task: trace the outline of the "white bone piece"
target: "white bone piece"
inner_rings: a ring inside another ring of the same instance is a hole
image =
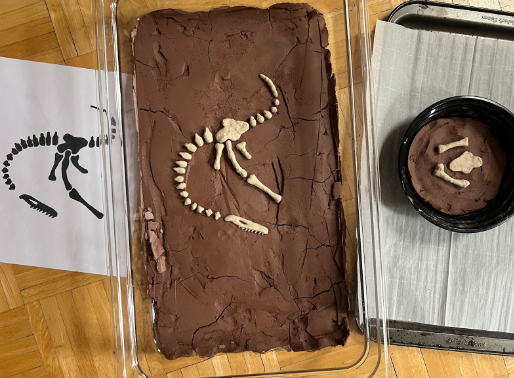
[[[192,159],[192,155],[186,152],[179,152],[179,154],[183,159],[190,160]]]
[[[278,97],[278,93],[276,88],[272,80],[263,74],[258,75],[266,82],[270,89],[274,97],[276,98]]]
[[[215,146],[216,151],[216,155],[214,163],[214,169],[216,170],[220,170],[220,161],[224,147],[225,147],[224,144],[218,143],[216,143]]]
[[[274,107],[274,106],[270,108],[270,111],[273,113],[277,113],[278,111],[277,107]]]
[[[470,151],[466,151],[455,159],[449,163],[449,167],[452,171],[457,172],[461,172],[465,174],[469,174],[474,168],[478,168],[482,166],[482,160],[480,157],[473,155]]]
[[[433,172],[434,175],[454,185],[464,188],[468,187],[470,184],[470,182],[466,180],[461,180],[453,178],[444,172],[444,164],[439,163],[435,168]]]
[[[186,198],[184,202],[184,205],[188,206],[189,205],[190,205],[192,201],[191,200],[190,198]]]
[[[175,181],[180,183],[184,182],[184,177],[182,176],[178,176],[174,178]]]
[[[212,143],[213,141],[213,135],[209,128],[206,127],[205,129],[203,138],[206,143]]]
[[[198,211],[196,212],[200,214],[204,211],[204,207],[198,205],[196,211]]]
[[[218,220],[221,216],[220,212],[216,212],[214,216],[215,220]]]
[[[189,194],[187,191],[181,191],[180,194],[182,197],[187,198]]]
[[[252,158],[251,154],[247,151],[246,146],[246,142],[244,141],[237,144],[236,147],[243,155],[246,159],[250,159]]]
[[[272,113],[270,111],[266,110],[264,110],[263,113],[265,118],[269,120],[270,119],[272,118]]]
[[[468,145],[468,137],[466,137],[462,139],[458,141],[457,141],[444,145],[440,145],[436,148],[438,148],[438,153],[443,153],[448,150],[457,147],[467,147]]]
[[[265,119],[261,114],[257,114],[256,117],[256,118],[258,122],[258,123],[262,123],[266,120]]]
[[[257,124],[257,122],[254,116],[251,116],[249,120],[250,125],[253,127],[255,127]]]
[[[210,209],[207,209],[206,211],[205,209],[205,213],[209,218],[213,213],[214,212]]]
[[[180,174],[185,174],[186,171],[185,168],[177,167],[172,168],[174,169],[174,171]]]
[[[275,193],[270,189],[259,181],[255,175],[252,174],[248,177],[247,182],[263,191],[271,197],[275,202],[280,203],[282,198],[283,197]]]
[[[236,159],[235,155],[232,148],[232,142],[229,140],[226,141],[227,153],[228,157],[235,169],[237,173],[243,177],[244,178],[246,178],[248,174],[239,164]]]
[[[224,218],[224,220],[228,222],[232,222],[232,223],[245,231],[250,232],[261,234],[268,234],[269,230],[265,227],[256,223],[241,217],[233,215],[229,215]]]
[[[280,102],[278,99],[275,99],[273,103],[274,103],[275,106],[279,106]]]
[[[191,210],[194,210],[192,211],[196,210],[197,206],[198,206],[197,203],[193,203],[191,206]]]
[[[186,188],[186,184],[185,183],[181,183],[176,186],[176,187],[178,190],[182,190]]]
[[[247,122],[234,120],[234,119],[227,118],[222,120],[222,124],[223,128],[217,132],[215,138],[218,143],[223,143],[227,140],[237,141],[241,136],[244,133],[249,130],[249,125]]]
[[[188,150],[193,153],[196,152],[197,148],[194,144],[190,143],[186,143],[185,145],[184,143],[184,147]]]
[[[177,166],[178,166],[182,168],[186,168],[187,166],[187,162],[185,161],[178,161],[176,162]]]
[[[194,140],[196,144],[198,147],[202,147],[204,145],[204,141],[202,137],[196,133],[195,132]]]
[[[156,268],[159,273],[162,273],[166,271],[166,257],[165,255],[161,255],[157,260]]]

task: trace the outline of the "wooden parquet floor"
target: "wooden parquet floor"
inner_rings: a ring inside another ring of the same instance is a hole
[[[52,378],[56,377],[77,378],[110,378],[116,376],[115,355],[109,280],[102,276],[0,263],[0,378]],[[28,60],[88,68],[96,68],[96,45],[93,0],[0,0],[0,56]],[[402,378],[444,377],[459,378],[514,378],[514,358],[392,346],[389,359],[382,364],[377,376],[385,377],[385,363],[390,367],[390,375]],[[271,353],[253,358],[221,357],[206,361],[200,359],[184,364],[171,364],[163,360],[157,353],[148,351],[142,362],[154,377],[195,377],[208,372],[219,375],[230,373],[239,374],[246,371],[260,372],[279,367],[286,369],[296,367],[309,368],[311,361],[301,357]],[[342,123],[342,150],[344,183],[342,196],[348,229],[347,248],[350,285],[355,286],[355,232],[356,228],[353,177],[353,167],[348,108],[348,82],[344,55],[336,58],[335,71],[338,76],[338,93]],[[119,0],[128,3],[120,14],[120,21],[129,25],[134,17],[162,7],[172,7],[174,2],[163,0]],[[378,19],[386,19],[389,13],[402,0],[368,0],[372,24]],[[514,0],[453,0],[461,4],[480,5],[492,8],[514,11]],[[121,40],[121,62],[123,70],[130,72],[131,62],[129,46]],[[337,31],[330,44],[339,45],[339,51],[345,51],[345,43],[337,29],[341,24],[327,22],[331,32]],[[362,337],[354,327],[348,349],[348,359],[363,342]],[[316,0],[309,2],[322,11],[330,5],[330,0]],[[208,6],[231,5],[236,1],[210,0]],[[190,9],[202,7],[202,1],[193,0],[185,2]],[[316,358],[331,359],[328,351],[317,353]],[[272,1],[244,1],[253,4],[271,5]],[[144,295],[144,289],[141,285],[138,296]]]

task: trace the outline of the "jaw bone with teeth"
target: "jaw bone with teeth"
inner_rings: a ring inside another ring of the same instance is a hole
[[[174,171],[179,175],[175,177],[175,181],[181,184],[176,186],[181,196],[186,198],[184,202],[184,206],[191,206],[191,210],[209,217],[213,215],[215,220],[218,220],[221,216],[220,212],[215,212],[209,208],[203,211],[203,207],[189,199],[189,194],[186,190],[185,178],[189,166],[188,161],[192,159],[194,154],[198,148],[208,145],[216,140],[214,151],[215,157],[213,168],[220,171],[221,165],[221,158],[225,147],[229,159],[236,172],[248,183],[268,194],[275,202],[280,203],[282,199],[282,196],[274,192],[257,179],[253,173],[248,176],[248,172],[242,168],[237,160],[232,144],[238,141],[245,132],[254,127],[272,118],[278,111],[278,107],[280,103],[278,99],[278,92],[272,80],[263,74],[259,76],[268,86],[274,98],[270,108],[249,118],[248,122],[227,118],[222,120],[222,128],[215,134],[214,138],[209,128],[205,128],[203,137],[195,133],[193,140],[195,144],[187,142],[184,146],[187,151],[178,152],[183,160],[177,161]],[[230,222],[247,232],[252,232],[263,235],[268,233],[268,228],[251,221],[235,215],[229,215],[224,218],[225,222]],[[246,148],[246,142],[239,142],[236,147],[247,160],[253,158]]]

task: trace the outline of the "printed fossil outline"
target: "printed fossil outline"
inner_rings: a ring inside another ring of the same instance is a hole
[[[249,122],[236,120],[231,118],[226,118],[221,121],[222,127],[215,135],[214,138],[210,130],[207,126],[204,131],[203,138],[196,133],[193,138],[194,143],[185,143],[184,146],[187,151],[182,151],[178,153],[182,159],[176,162],[176,167],[173,168],[177,175],[174,179],[178,184],[176,187],[181,197],[185,198],[184,205],[189,206],[192,211],[196,211],[199,214],[204,214],[209,218],[212,214],[216,221],[222,216],[220,212],[207,209],[193,201],[189,198],[189,194],[186,190],[185,175],[189,166],[188,161],[192,159],[197,149],[216,141],[214,148],[215,152],[215,160],[213,166],[214,170],[220,170],[221,166],[221,158],[224,150],[226,147],[228,157],[236,172],[246,180],[246,182],[261,190],[270,196],[277,204],[281,202],[282,196],[274,192],[259,181],[257,177],[253,174],[248,175],[248,172],[240,166],[238,162],[232,146],[232,142],[237,142],[245,132],[252,128],[269,120],[277,113],[280,102],[278,98],[278,92],[272,80],[263,74],[259,74],[260,78],[267,84],[274,98],[270,109],[249,117]],[[232,214],[223,217],[225,221],[230,222],[245,231],[256,233],[261,235],[268,234],[267,228],[252,221]],[[253,158],[246,148],[246,142],[237,143],[236,147],[247,160]]]
[[[98,148],[101,144],[101,140],[99,136],[95,137],[91,136],[89,140],[66,133],[62,138],[63,142],[59,144],[60,137],[57,132],[53,132],[53,137],[51,132],[41,133],[39,137],[34,134],[30,136],[15,143],[10,153],[6,155],[6,159],[3,163],[3,178],[9,190],[15,190],[16,186],[9,176],[9,170],[10,162],[14,160],[14,156],[29,148],[56,146],[57,152],[55,153],[54,162],[48,178],[51,181],[56,181],[55,171],[61,163],[61,175],[65,188],[68,192],[70,198],[80,203],[95,215],[98,219],[102,219],[104,214],[99,211],[84,200],[75,187],[69,182],[67,172],[70,163],[83,174],[87,174],[88,170],[83,167],[79,164],[79,151],[86,147],[93,148]],[[33,197],[27,194],[22,194],[19,198],[25,201],[32,209],[42,212],[52,218],[56,217],[57,213],[54,209]],[[112,116],[110,121],[113,140],[115,138],[116,128],[116,123]],[[109,144],[109,138],[106,134],[102,139],[105,139],[105,143]],[[100,110],[98,107],[91,105],[93,109]],[[103,111],[107,117],[105,108]]]

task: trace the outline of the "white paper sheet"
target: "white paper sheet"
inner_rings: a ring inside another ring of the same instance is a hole
[[[514,43],[445,33],[411,30],[394,24],[378,21],[373,52],[372,64],[375,80],[377,143],[379,149],[381,189],[381,222],[382,254],[385,267],[388,317],[392,319],[438,325],[514,333],[514,219],[490,231],[474,234],[460,234],[442,230],[422,218],[407,200],[401,188],[397,170],[397,159],[400,141],[406,129],[415,117],[428,106],[447,97],[469,94],[490,98],[514,111]]]
[[[86,206],[71,198],[62,178],[62,160],[57,167],[55,181],[50,181],[49,176],[54,162],[57,146],[26,147],[14,156],[7,167],[9,178],[15,185],[15,189],[10,191],[5,178],[0,186],[0,238],[2,245],[0,252],[0,261],[10,263],[101,274],[106,274],[106,256],[105,217],[99,220]],[[4,162],[17,142],[21,144],[20,139],[27,141],[29,136],[58,132],[59,144],[64,142],[63,137],[66,133],[89,140],[99,136],[99,111],[92,107],[98,104],[96,71],[92,70],[10,59],[0,58],[0,117],[2,136],[0,140],[0,169],[4,168]],[[86,146],[78,152],[79,164],[89,171],[83,175],[71,162],[67,171],[69,181],[85,201],[100,212],[105,214],[103,194],[103,179],[101,175],[101,148]],[[57,211],[57,217],[51,218],[30,208],[26,202],[18,197],[23,194],[27,194]],[[132,80],[129,76],[123,80]]]

